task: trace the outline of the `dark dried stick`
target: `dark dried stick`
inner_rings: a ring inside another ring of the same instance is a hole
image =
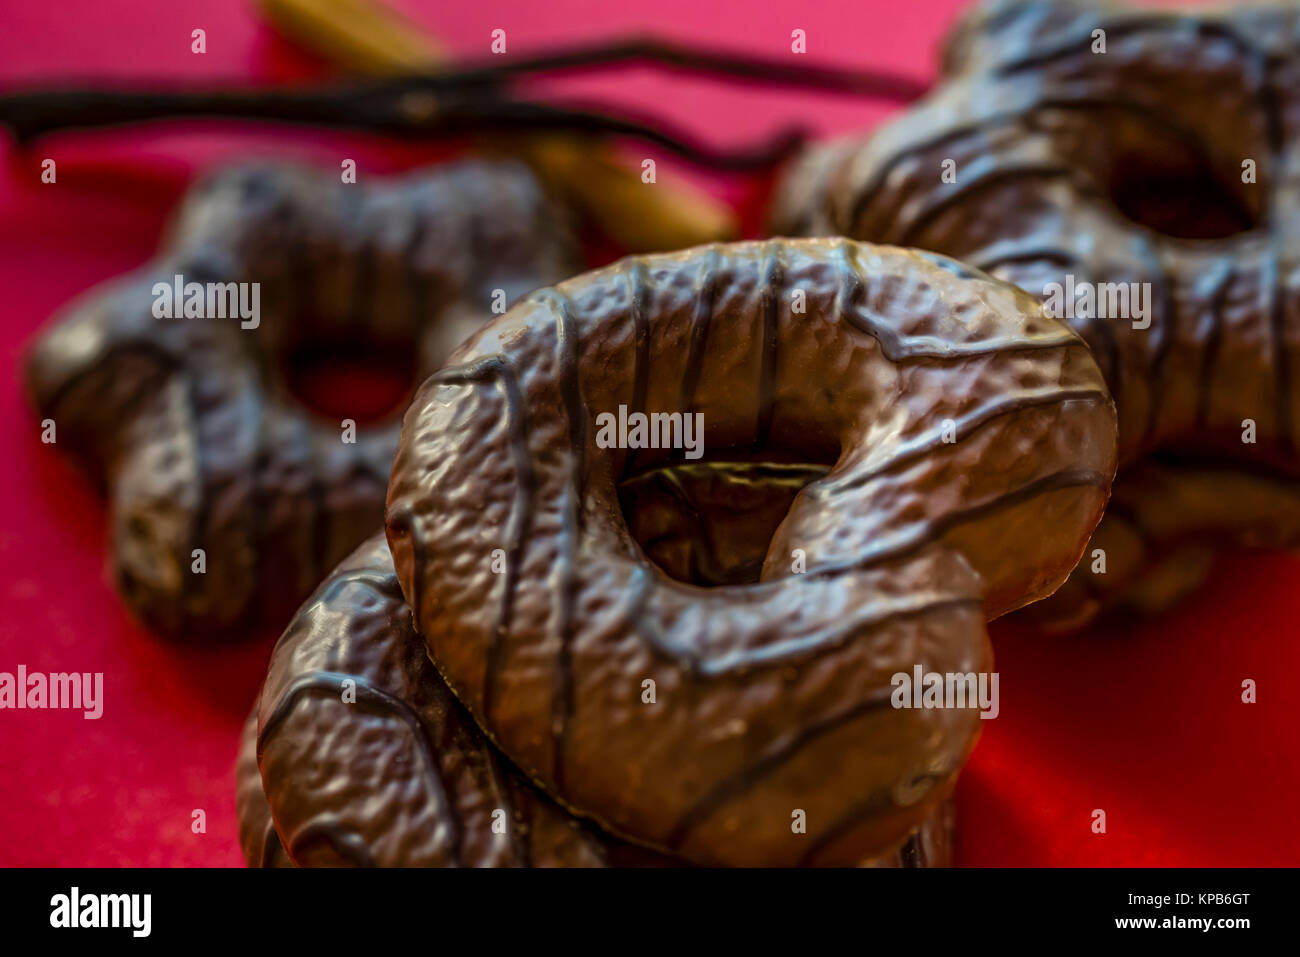
[[[586,45],[579,45],[499,63],[494,60],[426,76],[409,78],[413,84],[431,89],[446,90],[488,86],[531,74],[584,71],[619,65],[649,64],[667,67],[675,71],[760,85],[810,89],[859,97],[908,102],[923,96],[929,90],[929,82],[887,71],[805,64],[802,57],[767,57],[695,46],[654,38],[629,38]]]
[[[0,126],[7,127],[20,145],[59,131],[96,129],[137,123],[184,119],[214,119],[302,124],[365,131],[407,139],[444,139],[472,134],[566,132],[627,136],[647,141],[697,165],[718,170],[740,172],[768,168],[789,155],[805,138],[801,131],[791,128],[749,146],[718,150],[663,124],[581,108],[510,99],[495,94],[443,96],[420,90],[394,90],[392,83],[373,85],[291,90],[225,90],[168,92],[145,89],[89,90],[41,90],[0,95]]]

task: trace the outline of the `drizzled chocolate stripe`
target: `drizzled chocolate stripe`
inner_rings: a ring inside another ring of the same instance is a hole
[[[1138,243],[1145,259],[1154,270],[1158,294],[1158,303],[1148,303],[1154,314],[1163,316],[1163,322],[1152,322],[1150,332],[1155,339],[1151,353],[1149,401],[1148,415],[1141,442],[1145,446],[1154,440],[1160,415],[1164,407],[1167,358],[1177,333],[1179,315],[1178,302],[1165,258],[1154,249],[1149,238],[1144,233],[1138,232]]]
[[[522,395],[515,372],[503,355],[494,354],[457,366],[445,368],[430,379],[440,385],[480,384],[487,381],[499,382],[505,401],[507,426],[516,478],[517,495],[510,519],[511,529],[506,533],[509,543],[497,623],[486,653],[482,698],[484,723],[490,723],[503,644],[511,626],[514,602],[526,543],[532,521],[532,500],[536,490]],[[414,593],[409,599],[415,621],[421,621],[418,600],[424,578],[423,556],[418,554],[413,560]],[[419,537],[416,524],[412,521],[409,530],[413,545],[418,545]]]
[[[680,818],[666,839],[666,845],[671,849],[679,849],[699,825],[724,807],[753,788],[759,781],[775,773],[793,759],[812,741],[838,730],[859,719],[885,709],[890,704],[893,688],[884,688],[850,707],[829,715],[771,743],[753,762],[721,780],[692,804]]]
[[[581,526],[580,506],[585,494],[586,419],[579,376],[580,338],[570,299],[556,288],[538,293],[555,315],[557,381],[568,421],[569,445],[571,453],[570,479],[575,488],[578,511],[574,519]]]
[[[855,189],[847,217],[847,224],[842,227],[846,233],[856,236],[868,236],[870,231],[861,228],[862,220],[884,185],[892,178],[901,164],[916,153],[927,151],[955,143],[969,136],[977,135],[997,125],[993,120],[998,118],[991,118],[987,120],[962,125],[915,144],[905,144],[887,157],[869,179]],[[1001,122],[1014,122],[1018,117],[1018,113],[1002,114]]]
[[[574,707],[571,642],[577,585],[573,567],[583,526],[581,511],[583,506],[585,479],[585,419],[578,365],[581,347],[570,300],[557,290],[547,290],[541,295],[555,316],[557,383],[563,400],[570,438],[569,474],[563,490],[562,527],[559,539],[559,603],[556,627],[560,646],[556,655],[550,731],[552,739],[552,778],[558,791],[564,788],[564,761],[568,728]]]
[[[649,369],[649,321],[647,311],[647,300],[649,293],[648,272],[645,260],[639,257],[629,260],[624,274],[629,287],[629,310],[633,324],[634,348],[634,370],[631,408],[633,412],[645,414]],[[623,472],[625,477],[632,472],[638,449],[629,449],[625,458]]]
[[[966,258],[969,264],[980,271],[991,274],[998,268],[1005,265],[1016,265],[1041,261],[1048,262],[1063,268],[1071,268],[1081,260],[1078,253],[1073,250],[1043,245],[1040,239],[1035,238],[1028,241],[1018,239],[998,241],[980,251],[971,254]]]
[[[884,562],[907,556],[943,536],[956,527],[981,519],[1049,492],[1081,487],[1089,487],[1104,491],[1110,487],[1110,476],[1088,470],[1065,469],[1050,474],[990,500],[962,510],[950,512],[937,519],[914,523],[915,532],[896,536],[886,544],[869,549],[853,560],[822,565],[809,569],[806,575],[815,578],[824,578],[873,567]]]
[[[711,247],[701,261],[695,284],[695,301],[688,353],[682,378],[680,405],[684,414],[690,414],[693,410],[704,359],[719,278],[720,253],[717,247]]]
[[[847,219],[847,232],[854,236],[866,237],[870,232],[862,228],[862,221],[869,207],[883,191],[900,165],[917,154],[930,151],[968,137],[985,135],[1003,126],[1016,126],[1028,123],[1036,113],[1053,110],[1068,111],[1090,111],[1109,110],[1134,114],[1144,125],[1159,128],[1172,145],[1209,165],[1209,155],[1197,134],[1171,117],[1139,101],[1079,94],[1072,96],[1044,96],[1014,107],[992,113],[982,119],[944,130],[929,137],[907,140],[880,162],[870,178],[856,189]],[[1100,194],[1095,187],[1082,186],[1091,194]]]
[[[654,573],[643,564],[633,570],[633,596],[626,616],[630,628],[653,651],[683,668],[692,679],[709,680],[752,674],[762,670],[804,663],[843,648],[864,631],[891,622],[910,619],[948,610],[983,608],[982,599],[965,596],[925,595],[898,603],[878,602],[865,606],[861,613],[830,632],[805,638],[784,641],[706,661],[695,650],[671,643],[643,613],[656,584]],[[752,587],[776,588],[788,586],[788,581],[779,580]]]
[[[1221,346],[1223,331],[1223,313],[1227,296],[1236,277],[1236,271],[1231,259],[1225,258],[1214,282],[1213,291],[1209,297],[1209,327],[1205,334],[1198,378],[1197,395],[1196,424],[1198,428],[1204,428],[1208,421],[1209,406],[1213,383],[1213,379]]]
[[[532,867],[531,841],[523,839],[522,835],[530,833],[531,822],[526,815],[524,808],[528,807],[528,801],[521,804],[517,800],[503,768],[495,748],[489,744],[484,747],[484,752],[493,787],[506,813],[516,825],[508,828],[507,833],[514,860],[522,867]]]
[[[1103,376],[1117,409],[1127,393],[1126,378],[1128,374],[1123,363],[1119,344],[1114,331],[1107,322],[1095,315],[1084,317],[1081,333],[1095,351],[1102,367]]]
[[[839,287],[835,310],[853,327],[875,339],[885,357],[894,363],[923,360],[956,362],[1003,353],[1059,348],[1078,343],[1078,338],[1066,329],[1054,336],[1002,338],[971,344],[955,343],[932,336],[907,336],[890,327],[887,321],[870,311],[862,304],[866,290],[861,274],[853,266],[851,261],[856,244],[851,240],[844,240],[836,245],[833,257]]]
[[[352,682],[356,696],[355,706],[366,708],[377,714],[398,719],[410,729],[424,761],[438,818],[446,821],[449,834],[449,855],[452,860],[460,860],[461,826],[441,776],[441,769],[430,733],[422,718],[407,702],[375,686],[363,676],[322,670],[316,670],[297,676],[281,694],[259,731],[257,741],[259,762],[267,742],[279,726],[284,723],[299,700],[310,695],[342,695],[345,682]],[[295,845],[291,840],[289,852],[294,853]]]
[[[1279,192],[1284,159],[1286,152],[1284,107],[1276,75],[1279,64],[1257,47],[1252,50],[1252,58],[1259,77],[1257,94],[1263,106],[1266,136],[1275,174],[1267,183],[1270,201],[1265,208],[1267,212],[1277,209],[1276,200]],[[1278,223],[1269,221],[1269,229],[1276,229]]]
[[[1026,392],[983,405],[955,420],[955,438],[966,439],[996,421],[1029,409],[1040,408],[1073,401],[1088,402],[1109,402],[1111,397],[1105,389],[1096,388],[1066,389],[1049,388],[1034,392]],[[948,444],[942,429],[912,441],[901,443],[896,453],[873,468],[858,473],[845,482],[835,484],[836,490],[845,491],[860,488],[877,478]],[[1084,348],[1084,343],[1077,341],[1071,344]]]
[[[1000,267],[1030,264],[1038,262],[1049,263],[1066,270],[1080,266],[1083,258],[1075,251],[1054,247],[1043,246],[1039,241],[1004,240],[993,243],[981,253],[974,253],[970,258],[973,266],[989,274]],[[1074,326],[1092,349],[1094,356],[1102,367],[1103,376],[1117,405],[1124,390],[1124,374],[1120,359],[1119,348],[1114,332],[1105,321],[1094,315],[1076,317]],[[1029,288],[1017,282],[1023,288]]]
[[[774,393],[778,354],[779,332],[778,328],[780,303],[777,290],[782,286],[784,275],[784,243],[770,242],[764,246],[761,286],[759,302],[763,326],[762,352],[758,386],[759,409],[752,449],[759,452],[767,443],[774,415]]]
[[[36,395],[35,400],[41,411],[52,417],[57,417],[58,408],[72,392],[92,375],[125,358],[139,357],[148,359],[158,364],[158,377],[163,378],[177,371],[182,365],[181,360],[169,350],[155,343],[137,339],[131,339],[115,343],[98,353],[95,359],[68,375],[43,395]],[[135,401],[153,394],[153,390],[146,388],[145,376],[141,376],[142,382]]]
[[[556,629],[559,639],[559,647],[555,657],[550,730],[552,741],[552,779],[558,792],[564,788],[564,758],[569,724],[574,708],[572,652],[571,647],[576,589],[574,565],[579,533],[576,518],[578,507],[576,489],[571,482],[564,487],[562,504],[563,524],[559,539],[558,561],[560,580],[558,591],[559,601]]]
[[[827,848],[846,835],[850,833],[868,819],[895,804],[891,793],[887,791],[878,791],[855,806],[848,812],[835,821],[813,840],[799,862],[799,866],[806,866],[816,861],[819,855]],[[912,784],[927,783],[940,783],[951,773],[951,769],[946,769],[942,772],[926,774],[914,779]]]
[[[917,237],[945,213],[976,196],[1010,182],[1020,182],[1028,178],[1076,180],[1076,169],[1061,163],[1023,163],[998,166],[983,175],[965,175],[959,184],[953,184],[944,190],[938,199],[928,204],[900,229],[898,236],[898,244],[904,246],[917,245]],[[1076,188],[1085,188],[1085,184],[1076,181]]]

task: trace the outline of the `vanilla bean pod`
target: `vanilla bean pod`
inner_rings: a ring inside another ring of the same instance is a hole
[[[216,119],[292,123],[363,131],[410,139],[440,139],[480,133],[575,132],[633,137],[654,144],[694,164],[717,170],[740,172],[768,168],[790,154],[805,138],[799,130],[788,129],[752,145],[726,151],[707,146],[683,132],[627,116],[503,97],[494,92],[438,94],[401,82],[283,90],[214,90],[164,91],[140,88],[37,90],[0,95],[0,126],[7,127],[20,145],[58,131],[95,129],[137,123],[183,119]]]
[[[886,71],[802,64],[798,59],[767,57],[695,46],[654,38],[631,38],[569,47],[499,63],[495,60],[423,77],[410,78],[414,84],[439,90],[496,85],[513,78],[542,73],[583,71],[614,66],[657,65],[681,72],[758,85],[810,89],[852,96],[907,102],[920,98],[929,90],[930,82]]]

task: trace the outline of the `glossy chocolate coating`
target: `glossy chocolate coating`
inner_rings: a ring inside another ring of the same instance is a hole
[[[1197,12],[1152,11],[1084,0],[1003,0],[980,5],[953,30],[944,55],[944,83],[914,108],[870,135],[816,148],[794,166],[778,191],[772,226],[778,234],[837,235],[937,249],[1045,298],[1052,284],[1147,283],[1151,292],[1150,326],[1090,311],[1066,320],[1089,342],[1116,400],[1120,426],[1120,474],[1114,497],[1137,508],[1137,514],[1108,513],[1090,549],[1106,550],[1105,574],[1084,561],[1067,587],[1034,612],[1059,626],[1077,625],[1109,607],[1156,608],[1200,582],[1216,545],[1300,544],[1300,454],[1298,450],[1300,336],[1300,7],[1265,3]],[[1144,509],[1161,507],[1158,489],[1190,510],[1171,522]],[[1238,496],[1271,502],[1275,511],[1217,500]],[[1243,182],[1243,161],[1255,163],[1255,183]],[[940,173],[951,159],[957,181],[944,182]],[[1097,29],[1105,32],[1106,51],[1094,52]],[[1244,442],[1246,419],[1254,423],[1254,443]]]
[[[702,864],[851,864],[895,846],[944,802],[981,724],[974,708],[897,709],[890,706],[891,676],[901,671],[986,672],[991,664],[984,620],[1051,593],[1073,568],[1103,509],[1115,464],[1115,409],[1085,343],[1021,292],[941,257],[843,240],[773,240],[632,259],[530,295],[469,340],[420,390],[407,414],[389,488],[387,531],[401,587],[443,676],[502,750],[552,795],[607,829]],[[765,551],[759,583],[703,588],[674,579],[648,561],[619,509],[619,482],[682,458],[670,450],[601,448],[596,417],[618,410],[703,413],[706,461],[755,457],[830,467],[798,492]],[[798,811],[806,813],[806,834],[791,827]],[[794,575],[796,549],[807,569]]]
[[[299,865],[410,866],[602,866],[608,863],[665,864],[658,854],[613,840],[564,813],[503,760],[456,701],[428,659],[400,593],[383,536],[375,534],[335,570],[300,611],[276,647],[258,707],[260,732],[246,737],[241,759],[241,843],[250,864],[265,866],[291,860]]]
[[[423,641],[414,633],[408,609],[396,596],[394,571],[382,535],[375,535],[334,571],[291,624],[279,646],[261,705],[268,725],[262,736],[262,762],[269,784],[265,792],[258,754],[258,707],[244,726],[236,774],[240,845],[249,866],[340,865],[431,866],[681,866],[684,862],[612,838],[569,815],[544,796],[495,750],[456,702],[426,655]],[[894,850],[861,863],[871,867],[947,866],[951,859],[952,806],[944,804]],[[705,508],[708,498],[691,499],[703,482],[697,472],[682,482],[689,509]],[[683,513],[679,523],[663,522],[669,536],[693,536],[700,527]],[[344,704],[340,687],[346,678],[356,683],[355,703]],[[509,832],[492,833],[492,813],[500,807]],[[287,852],[274,823],[268,793],[293,856]]]
[[[509,162],[468,161],[371,185],[342,184],[336,174],[277,166],[252,166],[222,171],[198,184],[184,200],[160,256],[136,273],[89,292],[38,338],[26,359],[27,389],[40,416],[55,419],[59,444],[79,457],[110,500],[111,565],[121,593],[135,615],[160,632],[185,640],[235,633],[260,614],[282,622],[328,570],[370,533],[380,520],[387,474],[398,435],[398,415],[357,426],[354,443],[344,442],[342,421],[318,415],[289,394],[283,364],[296,349],[332,342],[405,352],[422,377],[491,312],[493,292],[500,288],[508,298],[574,273],[578,257],[564,220],[525,166]],[[153,285],[180,275],[188,282],[259,282],[261,313],[258,328],[243,329],[238,318],[155,318]],[[193,573],[194,549],[203,549],[206,572]]]

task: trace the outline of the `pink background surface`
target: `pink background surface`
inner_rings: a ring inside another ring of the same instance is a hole
[[[256,692],[274,636],[269,632],[230,649],[178,649],[148,635],[128,618],[104,575],[104,508],[67,459],[39,443],[37,423],[21,397],[16,374],[22,348],[53,311],[74,295],[150,257],[171,205],[195,169],[213,161],[272,151],[314,157],[336,168],[340,154],[359,158],[364,173],[413,164],[421,152],[332,135],[173,128],[51,139],[24,156],[0,144],[0,573],[0,671],[103,671],[105,717],[88,722],[77,712],[0,711],[0,865],[237,865],[232,774],[238,729]],[[1300,653],[1293,610],[1300,563],[1287,556],[1228,556],[1203,594],[1153,625],[1059,640],[994,626],[1003,700],[958,788],[960,864],[1300,864],[1297,675]],[[633,6],[568,0],[425,4],[407,0],[399,6],[461,56],[484,57],[491,29],[506,28],[512,56],[555,42],[646,31],[774,55],[787,52],[792,28],[807,30],[810,61],[871,64],[925,78],[934,75],[934,48],[960,2],[757,3],[662,0]],[[164,77],[275,81],[320,70],[277,39],[246,2],[6,1],[0,4],[0,85],[48,77]],[[635,69],[564,87],[661,113],[719,143],[751,138],[795,119],[827,132],[869,127],[890,112],[861,102],[719,87]],[[714,184],[754,215],[756,185]],[[36,164],[47,155],[59,161],[57,185],[40,185]],[[1096,836],[1089,829],[1093,808],[1106,809],[1110,831]],[[1259,682],[1259,704],[1240,704],[1241,680]],[[207,55],[190,54],[190,30],[207,30]],[[190,832],[192,810],[206,811],[207,833]]]

